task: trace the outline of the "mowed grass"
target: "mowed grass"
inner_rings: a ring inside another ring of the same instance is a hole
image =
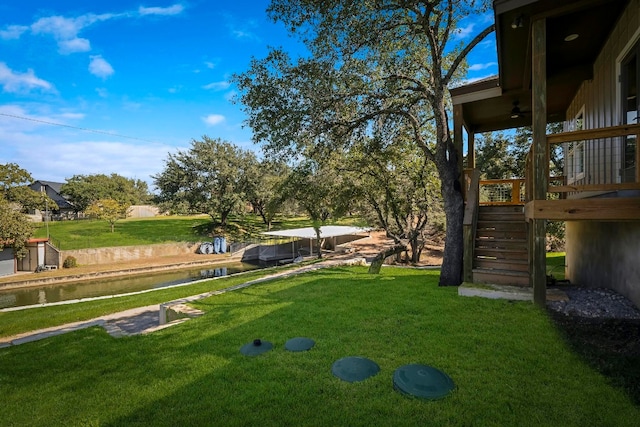
[[[214,224],[210,216],[202,215],[194,216],[162,216],[147,218],[132,218],[116,221],[114,233],[111,233],[109,222],[96,220],[57,221],[39,225],[33,237],[47,237],[47,229],[54,244],[63,250],[155,244],[174,242],[197,242],[211,240],[211,235],[224,235],[235,241],[241,241],[263,237],[261,233],[269,230],[258,215],[234,216],[230,217],[228,226],[224,227]],[[272,224],[273,230],[307,227],[312,226],[312,221],[305,217],[279,217]],[[364,225],[358,217],[350,217],[330,222],[333,224],[348,225]]]
[[[111,233],[109,224],[105,221],[93,220],[82,220],[50,222],[48,225],[49,233],[55,243],[63,250],[68,250],[117,246],[124,246],[154,244],[173,242],[198,242],[208,238],[202,231],[201,225],[212,222],[209,216],[179,216],[120,220],[116,223],[114,232]],[[47,227],[40,223],[34,237],[47,237]]]
[[[380,275],[368,275],[364,266],[321,270],[254,286],[201,301],[194,305],[207,312],[204,316],[149,335],[113,339],[100,327],[0,350],[0,419],[3,425],[29,426],[80,425],[200,426],[293,425],[328,426],[464,425],[469,426],[637,426],[640,409],[623,393],[571,352],[544,311],[529,303],[459,297],[456,288],[438,287],[438,271],[385,267]],[[453,378],[457,388],[450,396],[436,402],[406,397],[392,389],[393,370],[410,363],[428,364],[444,371]],[[347,383],[331,375],[331,364],[345,356],[363,356],[374,360],[382,369],[376,376],[357,383]],[[256,357],[244,357],[238,349],[257,337],[274,343],[274,350]],[[314,338],[316,346],[308,352],[294,353],[284,350],[286,340],[301,336]]]

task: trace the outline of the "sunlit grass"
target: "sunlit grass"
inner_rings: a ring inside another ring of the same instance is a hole
[[[370,426],[374,425],[575,426],[593,425],[636,426],[640,413],[627,396],[570,351],[546,315],[531,303],[458,297],[457,288],[437,287],[438,272],[387,267],[378,275],[368,275],[364,266],[323,270],[258,285],[197,302],[196,306],[206,312],[204,316],[150,335],[113,339],[99,327],[11,348],[0,349],[0,392],[3,397],[0,418],[10,425],[209,425],[242,426],[251,425]],[[441,369],[453,378],[457,389],[443,400],[431,402],[405,397],[392,389],[393,370],[410,363],[422,363]],[[362,356],[374,360],[382,368],[378,375],[358,383],[347,383],[331,375],[331,364],[344,356]],[[240,355],[240,347],[256,338],[273,342],[274,350],[255,358]],[[316,346],[306,353],[289,353],[283,347],[287,339],[303,335],[316,340]]]
[[[173,242],[197,242],[211,239],[212,235],[224,235],[237,241],[260,238],[262,233],[269,230],[258,215],[232,216],[227,227],[222,227],[213,223],[211,217],[204,215],[196,216],[162,216],[147,218],[136,218],[124,219],[117,222],[113,234],[107,221],[89,220],[59,221],[46,224],[39,224],[34,237],[46,237],[48,232],[54,243],[62,250],[155,244]],[[305,217],[277,217],[271,228],[275,230],[312,226],[312,221]],[[332,224],[351,225],[364,225],[361,219],[354,217],[331,221]]]

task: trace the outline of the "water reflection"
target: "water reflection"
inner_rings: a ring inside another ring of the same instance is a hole
[[[235,263],[222,266],[215,266],[205,269],[201,267],[194,269],[154,273],[144,275],[97,279],[88,281],[56,285],[51,285],[21,289],[0,290],[0,309],[4,308],[49,303],[77,299],[109,295],[114,295],[145,290],[166,287],[206,278],[212,278],[230,275],[259,268],[257,265],[246,263]]]

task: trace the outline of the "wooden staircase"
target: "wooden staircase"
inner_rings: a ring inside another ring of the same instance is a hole
[[[479,283],[510,285],[529,286],[529,273],[527,232],[523,206],[517,205],[510,205],[506,206],[479,206],[473,257],[473,283]]]

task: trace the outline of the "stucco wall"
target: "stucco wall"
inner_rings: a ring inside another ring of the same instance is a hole
[[[170,244],[163,244],[136,246],[129,246],[76,250],[60,251],[60,259],[62,263],[69,256],[75,257],[79,265],[105,264],[149,258],[153,258],[187,254],[196,252],[201,243],[172,243]]]
[[[566,247],[567,277],[573,284],[589,287],[600,287],[611,288],[624,295],[640,307],[640,221],[634,222],[610,222],[572,221],[566,223],[567,249]]]

